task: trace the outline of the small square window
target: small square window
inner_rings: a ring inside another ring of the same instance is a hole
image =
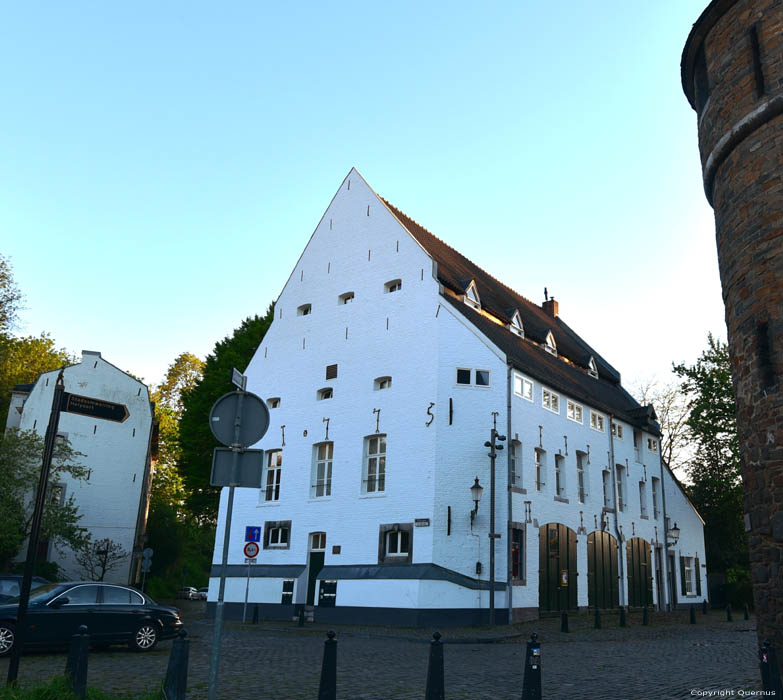
[[[471,383],[471,369],[461,369],[457,368],[457,384],[470,385]]]
[[[612,436],[618,439],[621,440],[623,439],[623,426],[619,424],[612,422]]]
[[[319,390],[317,396],[318,400],[327,400],[333,398],[333,390],[330,386]]]
[[[338,364],[333,364],[326,366],[325,375],[326,380],[336,379],[338,375]]]
[[[311,311],[311,304],[303,304],[297,308],[297,315],[302,316],[310,315]]]
[[[514,374],[514,393],[519,396],[529,401],[533,401],[533,382],[519,375]]]
[[[346,292],[338,297],[339,304],[344,305],[348,304],[353,302],[355,296],[354,292]]]
[[[401,279],[397,279],[389,281],[385,285],[385,293],[392,293],[401,290],[402,284]]]
[[[487,370],[475,370],[475,382],[477,386],[489,386],[490,382],[490,372]]]
[[[658,450],[658,442],[656,439],[648,438],[647,442],[648,448],[649,451],[653,452],[657,452]]]
[[[269,398],[267,401],[267,405],[269,409],[272,409],[279,408],[280,404],[280,400],[279,396],[274,398]]]
[[[583,407],[575,402],[569,400],[567,403],[567,417],[571,420],[581,424],[583,423]]]
[[[390,389],[392,384],[392,378],[389,376],[385,376],[376,378],[374,382],[374,390],[381,390]]]
[[[600,414],[591,411],[591,428],[600,432],[604,432],[604,417]]]
[[[559,395],[546,389],[542,389],[542,405],[546,409],[559,414]]]

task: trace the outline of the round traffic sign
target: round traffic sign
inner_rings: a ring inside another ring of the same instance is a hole
[[[237,391],[226,394],[216,401],[211,410],[209,418],[209,424],[212,432],[216,439],[225,445],[230,446],[237,444],[244,448],[254,444],[264,436],[269,426],[269,412],[265,402],[255,394]],[[239,439],[235,442],[235,424],[241,401],[241,412],[239,430]]]
[[[251,559],[256,558],[259,552],[259,545],[255,542],[247,542],[244,547],[244,551],[245,557]]]

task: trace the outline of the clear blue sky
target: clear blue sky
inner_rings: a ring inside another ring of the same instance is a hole
[[[540,304],[544,286],[558,299],[562,318],[621,371],[626,385],[639,376],[666,375],[672,361],[695,361],[710,330],[725,338],[712,215],[701,188],[695,117],[680,88],[679,62],[684,40],[708,0],[606,0],[594,3],[572,1],[563,3],[521,2],[378,3],[30,2],[6,5],[0,32],[3,106],[0,117],[0,251],[11,258],[17,283],[27,297],[20,334],[50,333],[61,347],[101,351],[106,359],[154,384],[182,350],[204,356],[247,315],[262,314],[279,292],[329,201],[352,165],[377,192],[520,293]]]

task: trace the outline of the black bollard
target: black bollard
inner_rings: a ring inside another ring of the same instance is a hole
[[[730,602],[726,607],[726,613],[728,623],[733,621],[732,610],[732,608]]]
[[[259,613],[258,604],[254,605],[254,606],[252,618],[252,624],[258,624],[259,618]]]
[[[568,619],[568,615],[566,611],[562,611],[561,616],[561,632],[568,633],[569,631]]]
[[[647,605],[645,605],[643,611],[643,615],[642,624],[646,626],[649,625],[649,616],[648,609]]]
[[[298,624],[299,628],[304,626],[305,618],[305,606],[301,605],[299,608],[298,620]]]
[[[172,643],[164,685],[164,695],[167,700],[186,700],[186,693],[189,653],[189,640],[186,639],[187,633],[184,628],[180,628],[178,636]]]
[[[73,690],[75,697],[84,698],[86,694],[86,690],[88,666],[89,636],[87,626],[81,625],[78,633],[72,635],[65,671],[65,675],[69,685]]]
[[[690,618],[690,624],[696,624],[696,622],[695,609],[693,604],[690,605],[690,610],[689,614]]]
[[[433,633],[433,639],[430,643],[429,660],[427,674],[425,694],[425,700],[445,700],[444,666],[443,651],[443,643],[440,642],[441,634],[437,631]]]
[[[769,692],[770,694],[775,693],[774,697],[779,698],[783,697],[783,689],[776,657],[776,653],[768,639],[763,642],[762,647],[759,652],[759,656],[763,690]]]
[[[335,639],[336,633],[332,630],[328,630],[327,635],[328,639],[324,642],[324,650],[318,696],[318,700],[336,700],[336,679],[337,643]]]
[[[708,612],[708,605],[706,599],[704,599],[702,605],[702,612],[705,616]]]
[[[522,700],[541,700],[542,694],[541,663],[541,652],[540,645],[537,640],[537,634],[532,632],[530,640],[527,642],[523,681]]]
[[[625,606],[621,606],[620,609],[619,620],[619,624],[622,628],[627,626],[626,621],[626,615]]]
[[[749,609],[747,603],[744,606],[744,620],[749,620]]]
[[[599,608],[596,606],[595,610],[594,625],[595,629],[601,629],[601,621]]]

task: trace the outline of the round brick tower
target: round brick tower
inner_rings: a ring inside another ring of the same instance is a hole
[[[681,65],[683,90],[698,116],[698,131],[705,195],[714,209],[719,263],[738,411],[737,420],[743,469],[746,517],[759,639],[771,638],[779,659],[783,659],[783,309],[783,0],[713,0],[695,23],[684,48]]]

